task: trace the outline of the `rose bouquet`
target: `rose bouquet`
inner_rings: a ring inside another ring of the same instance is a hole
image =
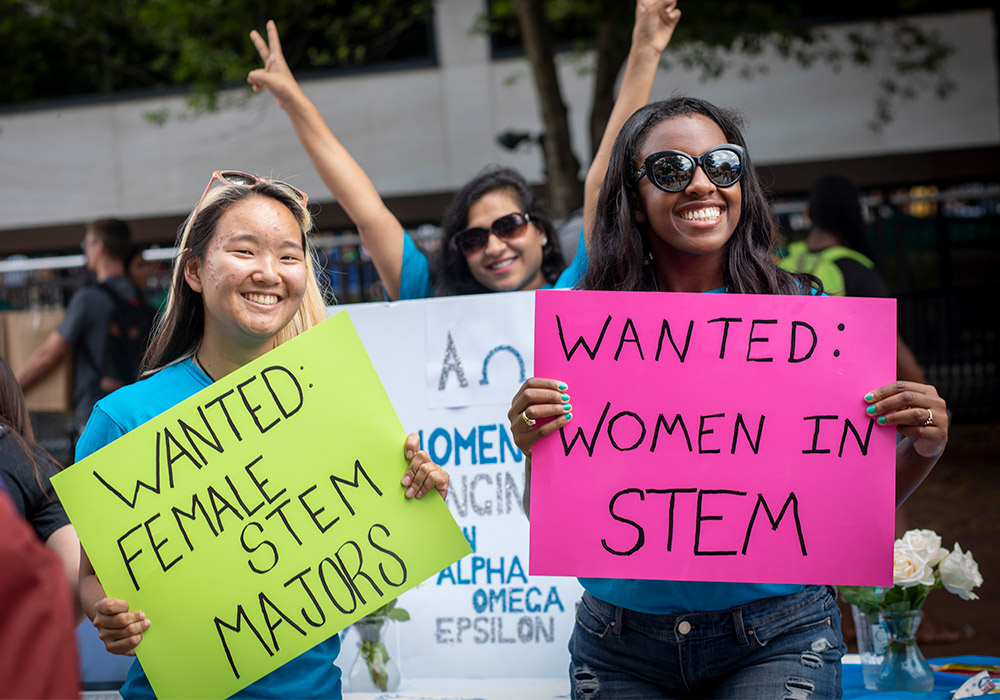
[[[840,586],[839,590],[845,599],[867,615],[876,617],[879,612],[901,612],[919,610],[932,590],[943,588],[965,600],[975,600],[979,597],[971,590],[983,584],[978,565],[970,552],[963,552],[957,541],[952,551],[943,548],[941,538],[935,531],[926,529],[907,531],[902,538],[895,541],[893,565],[893,587]]]

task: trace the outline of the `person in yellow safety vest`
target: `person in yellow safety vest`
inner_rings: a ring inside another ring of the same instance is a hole
[[[807,213],[812,226],[805,240],[788,243],[786,256],[779,260],[779,266],[793,272],[808,272],[821,279],[826,294],[839,296],[888,297],[892,295],[875,266],[866,239],[866,232],[859,192],[849,179],[835,175],[825,175],[817,180],[810,191]],[[897,380],[929,383],[911,350],[897,331]],[[932,614],[921,628],[921,641],[926,643],[958,641],[963,633],[952,625],[936,620]],[[900,534],[909,528],[909,514],[906,505],[896,510],[895,531]]]

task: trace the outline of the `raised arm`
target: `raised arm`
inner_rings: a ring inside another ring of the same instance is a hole
[[[599,146],[586,176],[584,195],[584,236],[588,245],[593,227],[599,194],[608,165],[613,144],[623,124],[634,112],[648,103],[660,58],[670,40],[681,15],[676,0],[638,0],[630,50],[626,62],[621,86]]]
[[[251,71],[247,79],[255,91],[266,89],[271,93],[279,107],[286,112],[299,139],[320,177],[356,226],[364,245],[368,250],[390,298],[398,300],[405,233],[399,221],[388,209],[368,176],[331,131],[315,106],[304,93],[291,72],[283,56],[275,22],[267,21],[268,41],[255,30],[249,35],[264,62],[264,68]]]

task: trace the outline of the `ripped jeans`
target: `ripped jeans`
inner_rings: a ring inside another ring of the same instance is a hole
[[[841,656],[846,652],[834,589],[823,586],[808,586],[799,593],[759,601],[725,611],[671,615],[647,614],[609,605],[585,592],[578,606],[575,627],[569,643],[572,696],[579,700],[593,698],[720,698],[792,700],[816,700],[841,697]]]

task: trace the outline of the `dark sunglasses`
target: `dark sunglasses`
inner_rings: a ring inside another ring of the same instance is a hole
[[[647,176],[654,186],[664,191],[673,193],[685,190],[692,182],[697,165],[701,167],[711,182],[719,187],[728,187],[738,182],[743,174],[745,158],[745,150],[738,145],[724,144],[711,148],[697,158],[681,151],[671,150],[660,151],[652,154],[646,158],[642,167],[635,172],[633,185],[637,185],[643,176]]]
[[[500,217],[493,221],[489,228],[477,227],[468,228],[461,231],[452,238],[452,245],[466,255],[472,255],[485,247],[491,234],[503,240],[511,240],[521,237],[527,231],[527,226],[531,219],[528,213],[516,212]]]

